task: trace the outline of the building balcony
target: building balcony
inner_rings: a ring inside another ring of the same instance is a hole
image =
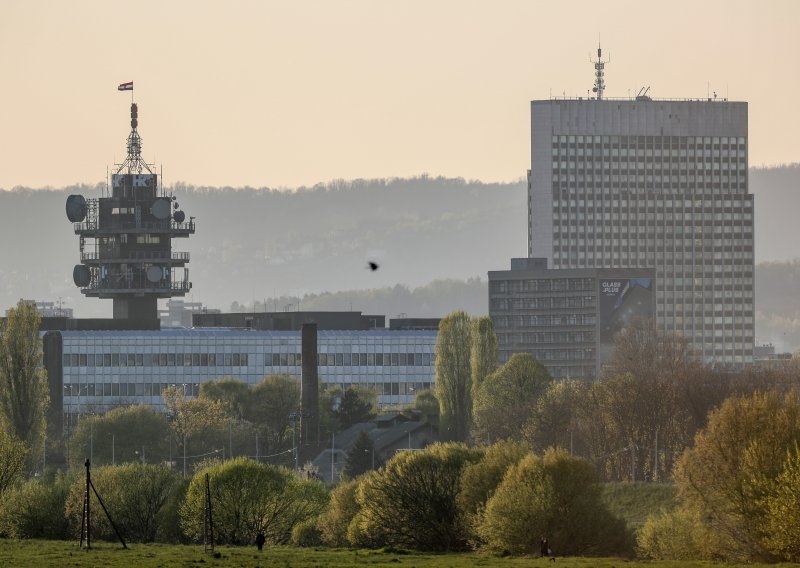
[[[122,293],[137,296],[151,296],[156,295],[162,298],[184,295],[191,290],[191,282],[187,280],[174,281],[166,280],[154,283],[149,281],[144,277],[136,277],[117,276],[108,278],[92,280],[88,286],[81,288],[83,294],[90,297],[111,298],[119,297]]]
[[[162,251],[143,251],[133,252],[124,257],[118,255],[119,251],[115,256],[113,252],[106,252],[102,253],[94,252],[89,252],[81,253],[81,262],[90,266],[102,264],[114,264],[121,263],[132,264],[144,262],[154,262],[160,264],[168,264],[174,266],[181,266],[190,261],[190,252],[176,252],[166,253]]]
[[[115,223],[100,227],[96,221],[90,221],[73,224],[75,234],[86,237],[93,237],[124,234],[161,234],[168,235],[172,237],[187,237],[195,232],[195,222],[192,220],[182,223],[167,220],[155,222],[140,222],[138,225],[134,222],[125,222]]]

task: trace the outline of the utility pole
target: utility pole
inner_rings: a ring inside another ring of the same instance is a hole
[[[659,473],[659,461],[658,438],[658,430],[656,430],[655,435],[655,458],[654,463],[655,461],[654,476],[654,481],[658,481]]]

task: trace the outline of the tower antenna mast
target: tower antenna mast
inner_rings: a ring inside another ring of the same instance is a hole
[[[595,79],[594,86],[592,90],[596,95],[596,100],[602,100],[605,88],[604,71],[604,67],[606,63],[610,62],[610,57],[606,60],[602,60],[602,50],[599,42],[598,41],[597,60],[592,60],[590,55],[590,62],[594,63],[595,73]]]

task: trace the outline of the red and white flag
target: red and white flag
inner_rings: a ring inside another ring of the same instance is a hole
[[[126,82],[128,83],[123,83],[118,85],[118,91],[126,91],[133,90],[133,82]]]

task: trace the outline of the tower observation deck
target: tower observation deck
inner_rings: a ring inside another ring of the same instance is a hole
[[[81,195],[70,195],[66,202],[66,213],[80,242],[80,263],[73,268],[73,280],[85,296],[113,299],[113,318],[141,321],[157,321],[157,299],[184,296],[191,288],[188,271],[189,253],[172,251],[172,238],[187,238],[195,232],[194,217],[188,220],[173,195],[165,193],[152,164],[147,164],[141,157],[142,142],[137,130],[138,122],[138,104],[131,103],[131,131],[127,139],[127,156],[111,176],[110,196],[86,199]]]

